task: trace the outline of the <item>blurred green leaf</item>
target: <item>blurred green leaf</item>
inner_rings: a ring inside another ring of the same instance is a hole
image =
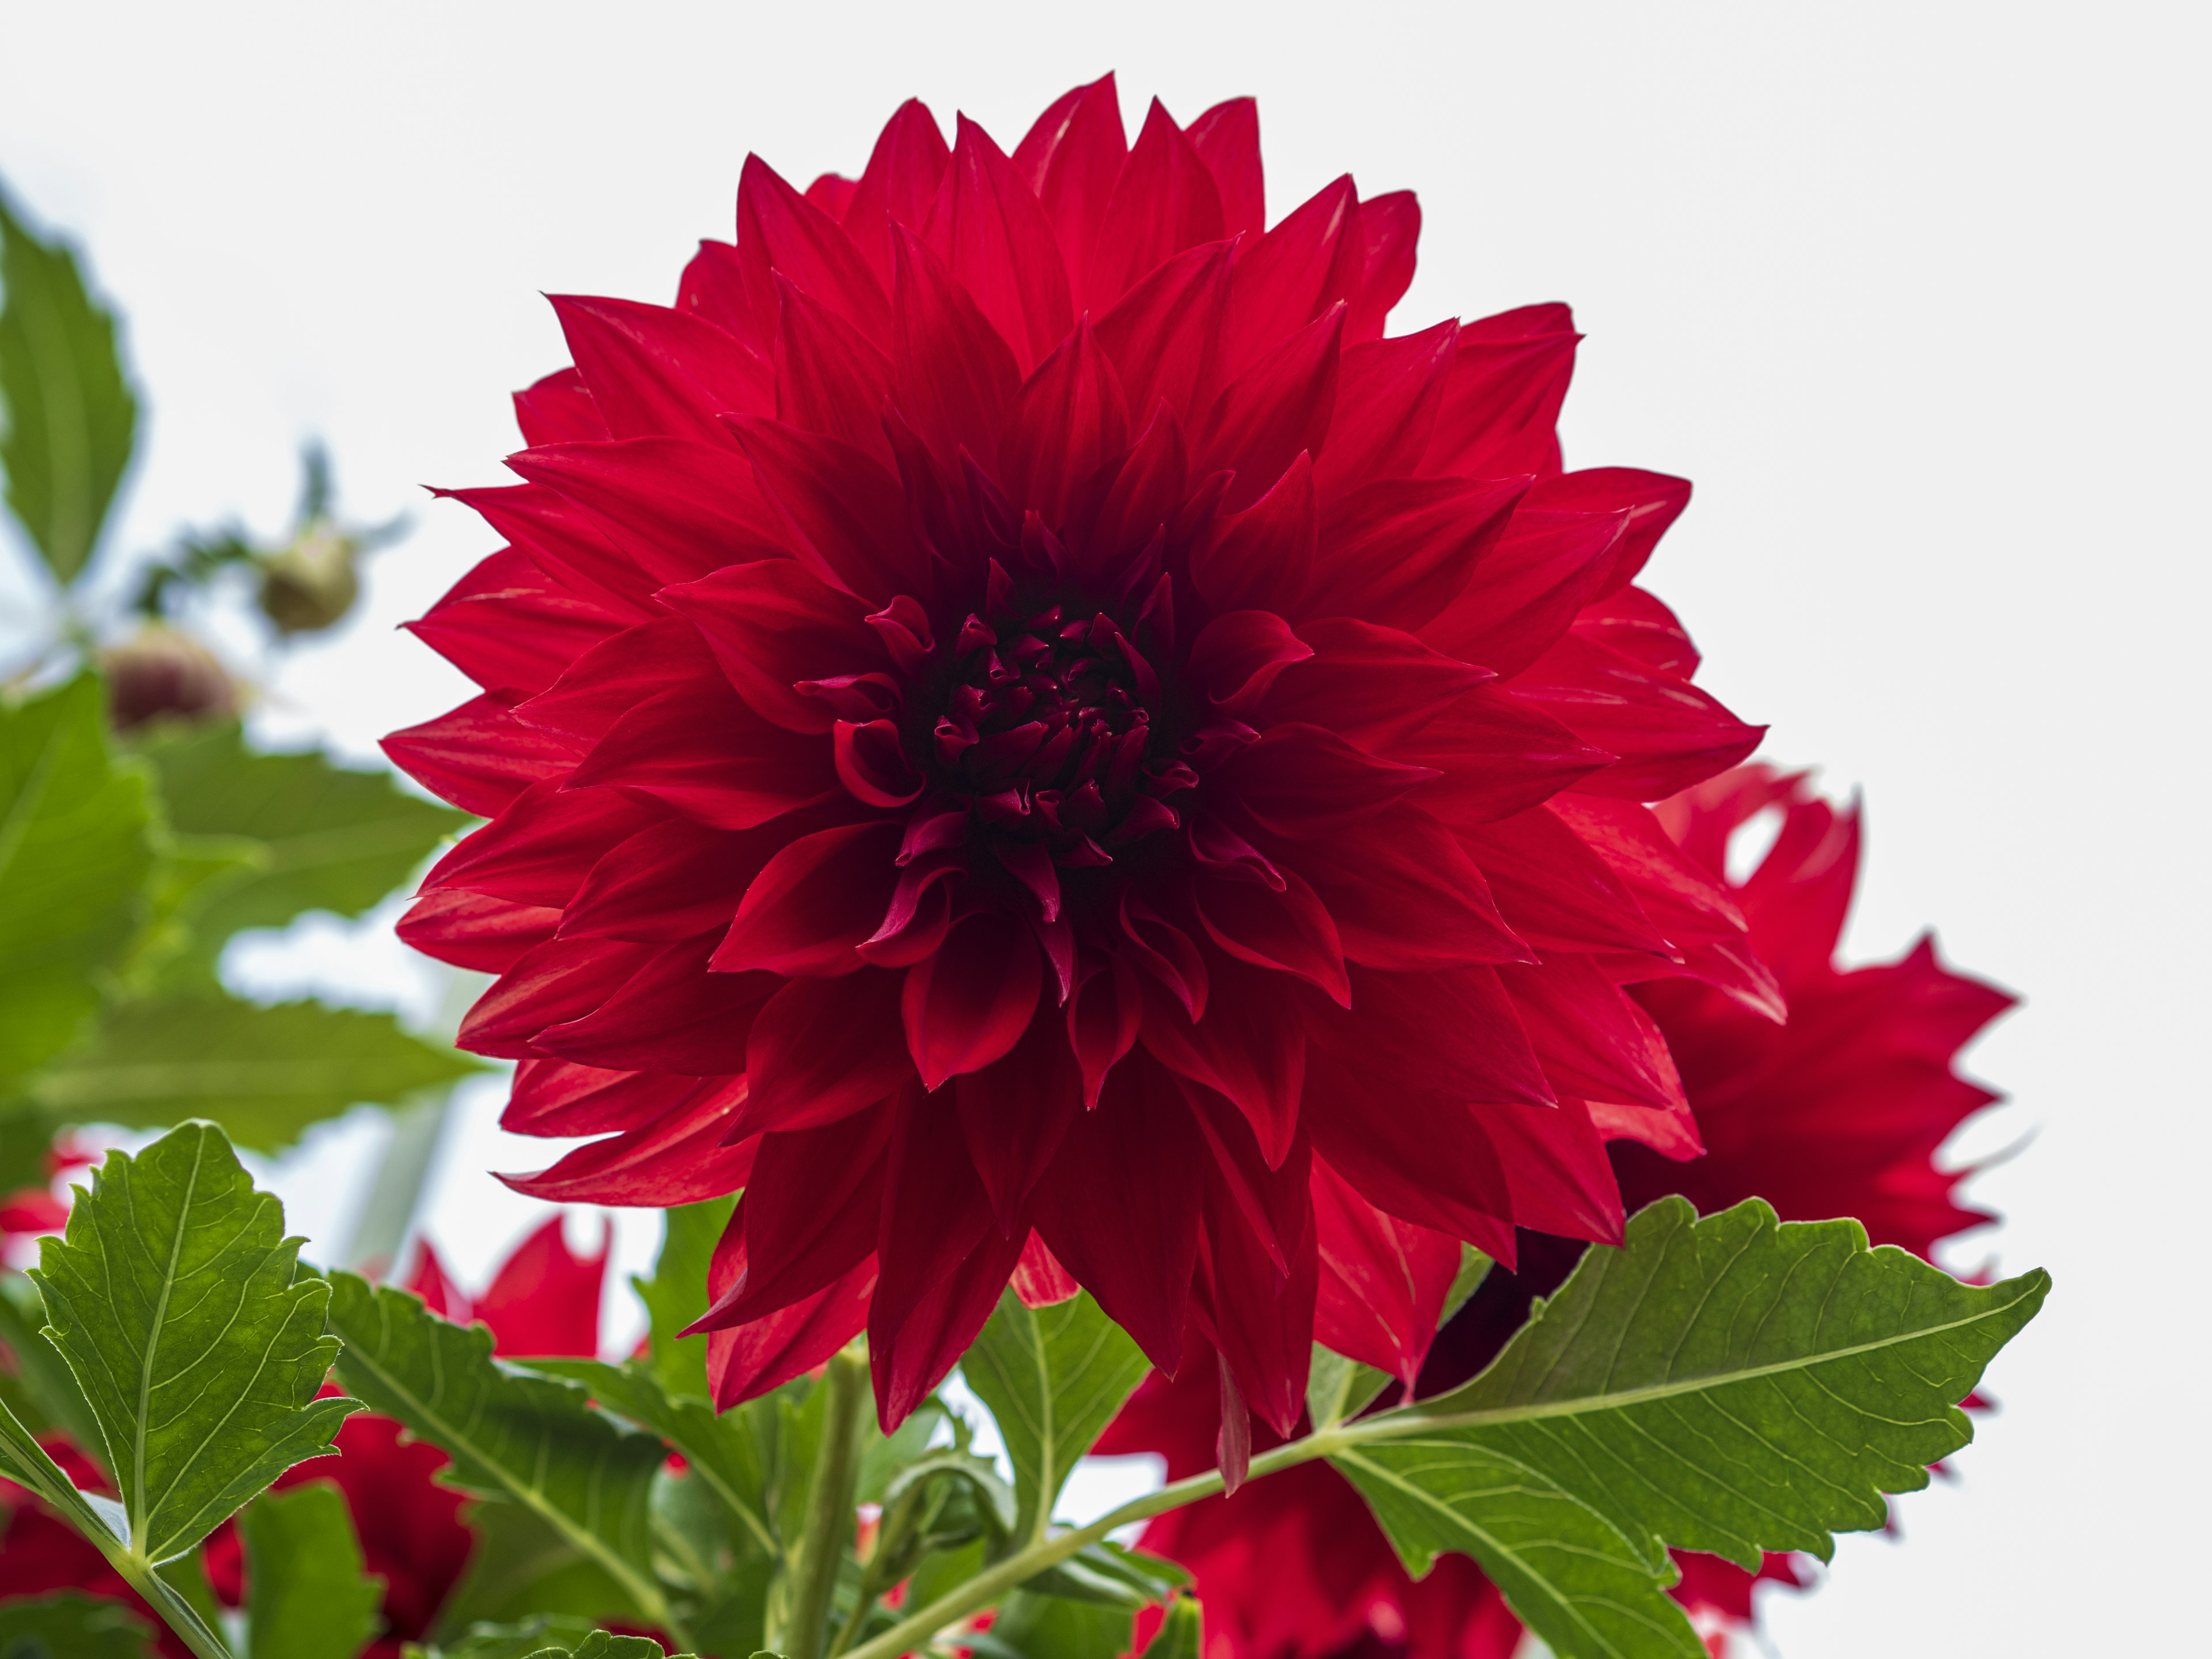
[[[404,1659],[524,1659],[549,1644],[580,1639],[596,1627],[592,1619],[563,1615],[538,1615],[520,1621],[501,1623],[487,1620],[476,1622],[449,1640],[428,1645],[410,1643],[402,1647]]]
[[[0,1273],[0,1343],[9,1351],[16,1382],[46,1425],[66,1433],[82,1451],[105,1470],[106,1449],[96,1415],[66,1361],[40,1328],[46,1322],[45,1307],[33,1282],[25,1273]]]
[[[533,1635],[525,1644],[500,1651],[530,1654],[562,1633],[586,1634],[605,1619],[643,1617],[629,1590],[539,1516],[515,1503],[484,1499],[470,1506],[464,1516],[477,1538],[465,1571],[439,1611],[437,1630],[449,1634],[488,1628]],[[562,1629],[550,1632],[537,1628],[543,1619],[558,1621]]]
[[[114,319],[90,298],[70,248],[35,239],[0,197],[0,400],[4,400],[5,429],[0,439],[0,467],[6,471],[8,504],[58,582],[70,584],[88,563],[133,447],[137,409],[120,362]]]
[[[229,997],[179,995],[121,1002],[106,1009],[86,1041],[33,1080],[33,1097],[40,1105],[70,1120],[155,1127],[198,1115],[220,1121],[238,1143],[266,1152],[290,1145],[309,1124],[340,1115],[357,1103],[394,1104],[416,1091],[447,1084],[481,1068],[481,1063],[449,1048],[421,1041],[405,1033],[390,1014],[338,1009],[312,1000],[266,1006]]]
[[[1030,1593],[1135,1609],[1163,1601],[1176,1591],[1190,1588],[1190,1574],[1175,1563],[1132,1549],[1109,1540],[1086,1546],[1082,1551],[1024,1583],[1023,1589]]]
[[[1200,1659],[1203,1650],[1202,1617],[1200,1603],[1190,1596],[1178,1596],[1172,1601],[1160,1629],[1145,1650],[1141,1659]]]
[[[298,1238],[284,1237],[281,1204],[255,1189],[218,1128],[194,1122],[177,1128],[134,1157],[112,1151],[74,1203],[65,1237],[41,1239],[41,1266],[33,1273],[51,1320],[46,1333],[67,1359],[97,1418],[121,1493],[132,1552],[155,1565],[183,1553],[287,1468],[330,1451],[330,1439],[356,1401],[315,1398],[338,1345],[322,1333],[328,1287],[313,1278],[295,1279]]]
[[[631,1282],[648,1311],[650,1364],[656,1377],[668,1396],[711,1397],[705,1367],[706,1336],[679,1337],[678,1333],[706,1312],[709,1301],[708,1279],[713,1252],[735,1209],[736,1194],[665,1210],[664,1240],[651,1277],[634,1276]]]
[[[13,708],[0,704],[0,1080],[25,1073],[62,1049],[100,1003],[99,974],[117,958],[132,933],[152,857],[144,779],[136,768],[110,763],[100,682],[88,674]]]
[[[112,1599],[97,1599],[74,1590],[0,1601],[0,1659],[153,1659],[150,1627],[126,1604]]]
[[[200,951],[211,956],[230,935],[245,927],[281,927],[307,910],[325,910],[348,918],[362,915],[399,885],[442,841],[471,822],[468,816],[401,790],[389,773],[343,769],[317,752],[259,754],[247,749],[236,724],[158,731],[141,750],[158,775],[170,827],[180,836],[233,836],[260,844],[258,866],[216,889],[187,911]]]
[[[1313,1345],[1306,1398],[1311,1425],[1316,1430],[1328,1428],[1354,1416],[1395,1380],[1389,1373],[1337,1353],[1317,1342]]]
[[[593,1632],[570,1646],[550,1646],[540,1649],[527,1659],[671,1659],[659,1642],[648,1638],[613,1634],[602,1630]],[[696,1659],[696,1656],[674,1656],[674,1659]]]
[[[984,1659],[1121,1659],[1132,1647],[1133,1615],[1128,1607],[1067,1600],[1017,1589],[1005,1599],[988,1632],[962,1635],[960,1643]]]
[[[345,1498],[335,1486],[316,1482],[265,1494],[247,1506],[240,1516],[249,1587],[248,1651],[252,1659],[354,1659],[380,1628],[383,1580],[364,1575],[361,1547]]]
[[[961,1364],[963,1376],[992,1412],[1015,1468],[1019,1509],[1014,1537],[1024,1544],[1042,1537],[1067,1476],[1146,1375],[1149,1364],[1135,1344],[1085,1291],[1055,1305],[1031,1310],[1009,1288],[1002,1292],[999,1305]]]

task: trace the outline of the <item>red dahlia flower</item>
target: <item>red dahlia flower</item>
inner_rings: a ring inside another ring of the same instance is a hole
[[[1990,1218],[1952,1199],[1960,1175],[1936,1167],[1935,1152],[1964,1118],[1996,1097],[1953,1071],[1958,1049],[2013,1000],[1990,986],[1943,969],[1925,937],[1899,963],[1839,970],[1833,959],[1856,877],[1860,823],[1810,794],[1804,778],[1759,766],[1741,768],[1660,805],[1658,815],[1701,868],[1722,878],[1729,837],[1770,806],[1783,813],[1778,836],[1755,870],[1731,892],[1789,1001],[1789,1023],[1779,1027],[1706,988],[1673,982],[1638,988],[1678,1060],[1707,1152],[1688,1163],[1665,1162],[1636,1144],[1615,1144],[1612,1155],[1629,1208],[1680,1192],[1708,1212],[1760,1195],[1789,1220],[1857,1216],[1875,1239],[1928,1255],[1938,1238]],[[1306,1464],[1153,1521],[1143,1541],[1195,1572],[1210,1634],[1235,1659],[1508,1659],[1519,1647],[1522,1626],[1471,1559],[1446,1555],[1425,1580],[1411,1582],[1356,1491],[1326,1465]],[[1440,1337],[1419,1382],[1420,1394],[1438,1393],[1472,1376],[1523,1321],[1530,1297],[1555,1289],[1582,1252],[1571,1240],[1527,1239],[1518,1274],[1496,1273]],[[1101,1442],[1101,1451],[1164,1453],[1172,1479],[1212,1468],[1218,1404],[1194,1379],[1151,1378]],[[1753,1577],[1720,1558],[1683,1554],[1676,1597],[1719,1633],[1751,1620]],[[1771,1555],[1758,1577],[1805,1583],[1793,1558]]]
[[[1778,1014],[1732,902],[1644,807],[1741,759],[1759,736],[1687,683],[1696,659],[1670,613],[1631,583],[1688,495],[1682,481],[1624,469],[1562,473],[1554,427],[1577,337],[1556,305],[1387,338],[1383,321],[1411,278],[1419,211],[1407,192],[1363,200],[1343,178],[1267,229],[1254,105],[1237,100],[1180,128],[1157,103],[1127,145],[1110,76],[1056,102],[1009,155],[964,118],[950,149],[919,102],[894,115],[860,177],[794,189],[756,157],[743,170],[735,245],[703,244],[672,307],[556,297],[574,363],[519,395],[521,485],[457,492],[508,540],[416,627],[484,694],[386,746],[427,787],[493,821],[442,861],[402,931],[429,953],[501,975],[463,1027],[464,1046],[520,1061],[507,1127],[605,1138],[514,1185],[549,1198],[666,1205],[745,1188],[717,1270],[713,1374],[723,1404],[770,1389],[866,1328],[882,1419],[899,1420],[957,1358],[1021,1261],[1085,1285],[1164,1370],[1180,1364],[1187,1317],[1223,1357],[1224,1388],[1281,1431],[1296,1418],[1330,1237],[1389,1255],[1401,1222],[1512,1255],[1515,1226],[1611,1238],[1623,1214],[1602,1143],[1623,1135],[1680,1157],[1697,1141],[1666,1047],[1621,982],[1685,974]]]

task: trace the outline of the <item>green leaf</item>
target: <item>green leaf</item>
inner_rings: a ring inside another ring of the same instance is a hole
[[[529,1656],[526,1659],[669,1659],[660,1644],[652,1638],[595,1631],[569,1647],[545,1647]],[[696,1659],[696,1656],[675,1656],[673,1659]]]
[[[1134,1609],[1162,1601],[1177,1590],[1190,1588],[1191,1576],[1178,1565],[1108,1540],[1085,1547],[1080,1552],[1024,1582],[1022,1588],[1030,1593]]]
[[[133,768],[112,764],[106,737],[102,689],[97,678],[86,674],[57,690],[12,708],[0,704],[0,1080],[22,1074],[63,1049],[100,1003],[99,973],[118,957],[131,935],[152,858],[144,778]]]
[[[1306,1401],[1312,1425],[1316,1430],[1329,1428],[1354,1416],[1395,1379],[1388,1373],[1335,1352],[1317,1342],[1313,1345]]]
[[[665,1210],[664,1238],[651,1279],[634,1275],[631,1282],[647,1308],[650,1322],[648,1340],[652,1370],[669,1396],[711,1397],[705,1367],[706,1336],[680,1337],[678,1334],[705,1312],[709,1304],[708,1277],[713,1252],[736,1207],[736,1194]]]
[[[313,1122],[340,1115],[357,1103],[394,1104],[418,1090],[445,1085],[482,1068],[479,1062],[451,1048],[411,1037],[390,1014],[333,1008],[313,1000],[265,1006],[228,996],[173,996],[122,1002],[106,1010],[86,1041],[34,1081],[33,1097],[44,1109],[75,1120],[155,1127],[198,1115],[216,1119],[240,1144],[263,1152],[281,1150]]]
[[[1019,1506],[1014,1536],[1024,1543],[1042,1537],[1068,1474],[1144,1377],[1149,1364],[1133,1340],[1085,1292],[1055,1305],[1031,1310],[1009,1288],[962,1364],[964,1378],[992,1412],[1015,1468]]]
[[[454,1461],[447,1479],[472,1491],[507,1500],[531,1512],[564,1542],[611,1576],[651,1624],[665,1625],[668,1608],[651,1569],[650,1494],[653,1477],[666,1455],[659,1437],[622,1427],[590,1407],[581,1386],[494,1360],[491,1333],[481,1325],[464,1328],[437,1319],[412,1295],[341,1272],[332,1273],[330,1323],[345,1344],[338,1375],[374,1408],[399,1419],[418,1437],[434,1443]]]
[[[470,1505],[464,1516],[477,1539],[465,1571],[440,1610],[437,1628],[442,1632],[473,1630],[488,1624],[502,1629],[531,1630],[540,1617],[563,1620],[580,1636],[605,1620],[643,1618],[632,1594],[599,1564],[532,1511],[511,1502],[484,1500]],[[524,1655],[546,1644],[541,1633],[511,1651]]]
[[[59,583],[71,583],[88,562],[133,448],[137,409],[119,360],[114,319],[91,300],[68,247],[36,240],[0,198],[0,400],[5,404],[5,436],[0,438],[0,465],[7,474],[7,502]]]
[[[252,870],[217,887],[188,912],[199,950],[210,957],[230,935],[243,928],[283,926],[308,909],[358,917],[398,886],[443,840],[469,824],[470,817],[401,790],[388,772],[344,769],[315,751],[264,755],[247,749],[236,724],[160,731],[145,742],[141,751],[156,771],[170,826],[180,836],[231,837],[257,843],[261,853]]]
[[[1118,1659],[1132,1647],[1133,1612],[1127,1607],[1060,1599],[1017,1589],[1005,1599],[988,1632],[962,1635],[960,1644],[986,1659]]]
[[[47,1316],[36,1287],[27,1275],[10,1272],[0,1274],[0,1342],[9,1353],[17,1382],[46,1424],[65,1432],[82,1451],[104,1468],[105,1448],[98,1420],[69,1365],[41,1329]]]
[[[191,1122],[132,1157],[112,1151],[74,1204],[64,1238],[45,1237],[36,1279],[51,1320],[46,1333],[67,1359],[97,1417],[123,1498],[131,1548],[155,1565],[181,1554],[285,1469],[328,1451],[337,1425],[359,1401],[315,1398],[338,1346],[321,1333],[328,1287],[312,1278],[295,1280],[299,1238],[284,1237],[281,1204],[256,1190],[217,1127]]]
[[[1894,1247],[1869,1250],[1856,1221],[1784,1224],[1759,1200],[1700,1221],[1686,1200],[1670,1197],[1638,1213],[1620,1249],[1596,1248],[1482,1375],[1453,1393],[1352,1426],[1334,1462],[1358,1485],[1417,1576],[1445,1548],[1474,1554],[1530,1628],[1566,1658],[1701,1654],[1689,1625],[1662,1589],[1674,1577],[1667,1547],[1710,1552],[1754,1566],[1763,1549],[1831,1553],[1832,1531],[1881,1528],[1887,1516],[1882,1495],[1924,1486],[1927,1467],[1968,1443],[1972,1428],[1958,1407],[1996,1352],[2035,1315],[2050,1285],[2040,1271],[1990,1287],[1966,1286]]]
[[[252,1659],[353,1659],[380,1629],[383,1580],[364,1575],[362,1551],[345,1498],[335,1486],[315,1482],[265,1494],[242,1511],[240,1522],[247,1562],[249,1652]]]
[[[149,1626],[127,1605],[116,1600],[97,1599],[74,1590],[0,1601],[0,1659],[153,1659]]]
[[[571,1644],[590,1633],[596,1625],[590,1619],[542,1614],[513,1623],[477,1622],[455,1638],[428,1647],[410,1644],[402,1650],[406,1659],[524,1659],[550,1644]]]
[[[1145,1650],[1141,1659],[1200,1659],[1203,1650],[1202,1617],[1200,1603],[1190,1596],[1178,1596],[1171,1602],[1161,1627]]]

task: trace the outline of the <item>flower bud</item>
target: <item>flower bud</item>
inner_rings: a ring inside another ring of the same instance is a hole
[[[238,690],[218,659],[195,638],[163,624],[149,623],[131,640],[100,653],[100,665],[108,684],[110,720],[118,732],[129,732],[161,715],[195,721],[219,718],[236,710]]]
[[[319,631],[334,626],[349,612],[360,591],[356,562],[360,550],[357,539],[341,534],[325,520],[311,524],[290,545],[266,558],[262,564],[261,608],[282,633],[288,635]]]

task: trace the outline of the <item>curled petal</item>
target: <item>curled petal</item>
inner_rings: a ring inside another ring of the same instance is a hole
[[[926,1088],[933,1091],[956,1074],[978,1070],[1009,1052],[1029,1024],[1042,990],[1042,966],[1037,946],[1026,925],[1004,911],[979,911],[955,923],[935,954],[907,970],[902,1006],[908,1048]]]
[[[882,918],[896,876],[892,861],[900,838],[897,824],[876,823],[824,830],[795,840],[770,859],[749,887],[713,963],[717,973],[760,969],[787,975],[830,976],[854,972],[863,964],[854,948],[871,936]]]

